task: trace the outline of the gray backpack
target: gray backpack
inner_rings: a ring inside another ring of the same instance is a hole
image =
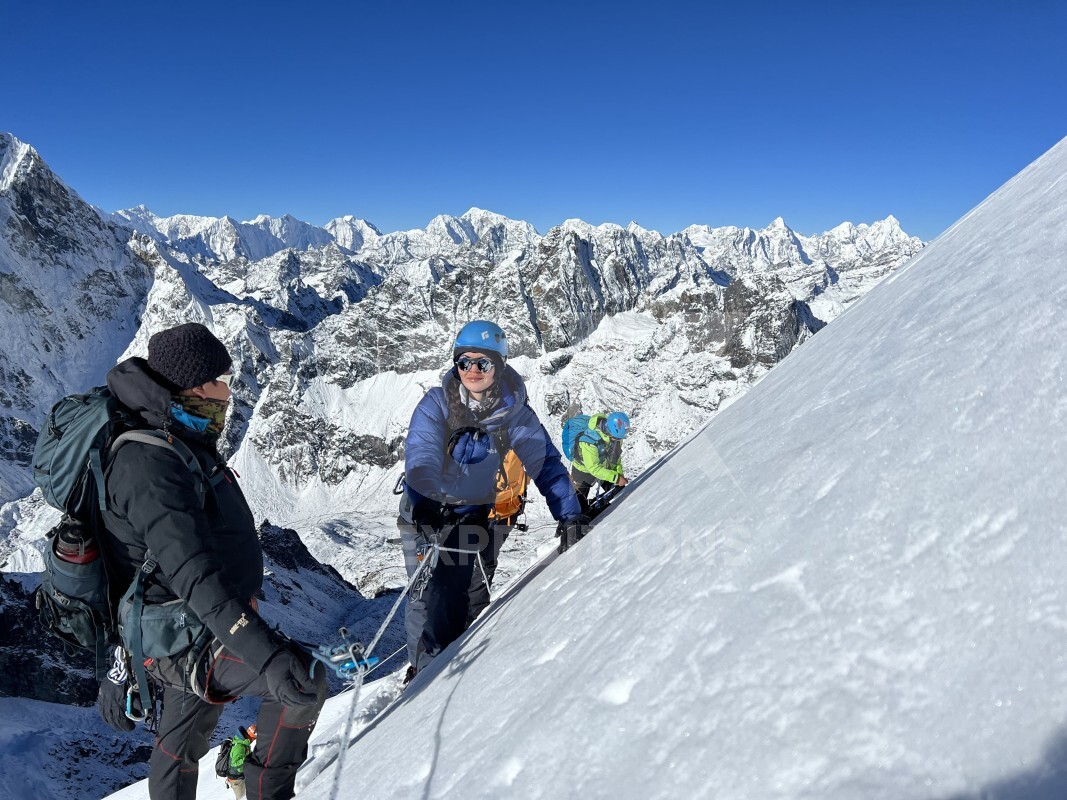
[[[204,477],[196,458],[182,442],[156,430],[128,430],[134,416],[104,387],[98,387],[85,394],[68,395],[54,405],[38,437],[33,458],[34,479],[49,504],[64,512],[64,518],[49,534],[49,544],[44,554],[44,569],[34,598],[42,627],[72,650],[77,647],[94,652],[98,681],[107,673],[106,652],[122,630],[124,645],[133,640],[133,630],[143,631],[140,637],[152,653],[180,645],[195,628],[204,629],[190,609],[176,610],[171,603],[137,610],[143,622],[135,627],[127,614],[121,621],[112,604],[105,554],[101,552],[102,512],[106,507],[104,470],[107,462],[122,445],[134,441],[172,449],[192,473]],[[132,611],[137,586],[142,587],[155,563],[150,556],[127,593]],[[177,629],[177,636],[168,635],[171,628]],[[207,492],[204,478],[201,499]]]

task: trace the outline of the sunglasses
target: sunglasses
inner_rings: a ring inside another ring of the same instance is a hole
[[[462,356],[455,361],[456,365],[461,372],[468,372],[472,367],[477,366],[478,370],[483,374],[487,374],[494,369],[494,365],[491,359],[487,357],[472,359],[466,356]]]
[[[219,376],[215,379],[215,381],[223,384],[232,389],[232,385],[235,378],[234,373],[226,373]]]

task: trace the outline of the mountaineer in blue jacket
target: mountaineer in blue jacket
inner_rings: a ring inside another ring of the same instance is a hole
[[[408,573],[413,574],[431,537],[437,537],[443,547],[463,549],[465,553],[442,552],[425,589],[409,595],[406,616],[410,663],[408,678],[464,632],[468,624],[469,591],[477,564],[476,552],[494,563],[503,539],[494,535],[489,516],[495,501],[504,455],[512,449],[546,500],[558,526],[561,552],[583,536],[586,523],[566,468],[542,423],[527,402],[526,387],[520,375],[507,364],[508,350],[505,332],[491,321],[472,321],[461,329],[452,347],[453,368],[444,374],[441,386],[430,389],[413,412],[406,441],[405,462],[405,496],[399,521]]]

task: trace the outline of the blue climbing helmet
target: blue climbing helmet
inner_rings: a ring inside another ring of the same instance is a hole
[[[605,431],[612,437],[616,439],[624,439],[631,425],[628,415],[623,412],[612,412],[606,417],[605,424]]]
[[[493,322],[481,320],[476,320],[468,323],[460,330],[453,345],[453,360],[466,352],[482,352],[488,355],[495,354],[500,357],[501,365],[505,364],[508,356],[508,348],[506,336],[503,330]]]

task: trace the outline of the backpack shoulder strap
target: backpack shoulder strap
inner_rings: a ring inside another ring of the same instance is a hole
[[[120,434],[109,447],[109,457],[113,458],[115,453],[120,447],[129,442],[137,442],[172,450],[178,454],[185,464],[189,471],[202,474],[202,470],[195,456],[186,444],[179,439],[160,430],[152,429],[135,429]]]
[[[511,439],[506,427],[502,426],[501,428],[490,432],[497,449],[498,457],[498,478],[502,480],[504,486],[508,485],[508,476],[505,467],[505,459],[508,453],[512,450]]]
[[[111,444],[108,454],[109,462],[114,459],[116,453],[124,445],[131,442],[135,442],[167,449],[177,454],[189,471],[196,476],[200,477],[199,489],[200,501],[204,503],[207,482],[214,485],[214,481],[209,480],[196,457],[187,445],[178,438],[156,429],[137,429],[122,433]]]
[[[167,449],[178,455],[189,472],[198,477],[197,492],[200,505],[205,503],[208,484],[214,485],[214,481],[208,478],[190,448],[178,438],[156,429],[134,429],[121,434],[112,442],[108,451],[109,465],[121,447],[132,442]],[[141,616],[144,604],[145,584],[159,565],[150,551],[146,551],[145,560],[134,580],[131,613],[132,640],[130,644],[134,672],[139,689],[143,708],[149,708],[151,703],[147,690],[148,682],[143,660]]]
[[[509,451],[513,449],[512,446],[511,437],[506,425],[504,425],[494,431],[490,431],[496,443],[501,459]]]
[[[584,441],[599,447],[602,441],[601,437],[592,429],[586,428],[580,433],[576,439],[576,444],[579,442]]]

